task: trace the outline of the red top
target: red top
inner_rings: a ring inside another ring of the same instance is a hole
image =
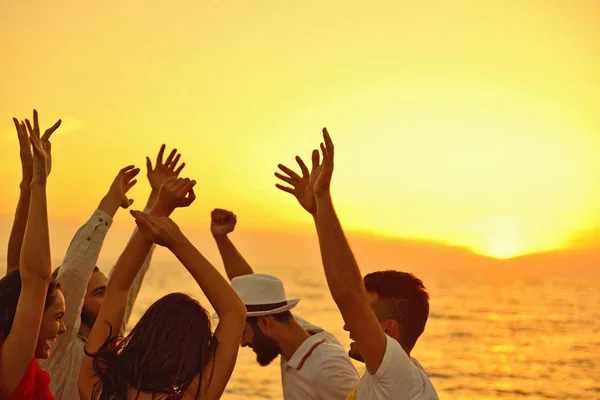
[[[12,394],[11,400],[56,400],[49,390],[50,378],[49,374],[41,369],[34,357],[27,368],[22,378]],[[0,358],[3,343],[0,341]]]

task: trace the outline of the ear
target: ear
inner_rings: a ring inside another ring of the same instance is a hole
[[[271,327],[271,321],[270,317],[266,316],[258,316],[257,323],[257,324],[259,327],[263,332],[267,332]]]
[[[385,333],[389,336],[395,339],[399,339],[400,335],[400,326],[397,321],[393,319],[388,319],[390,320],[382,321],[381,323]]]

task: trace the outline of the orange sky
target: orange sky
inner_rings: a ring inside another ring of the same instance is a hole
[[[46,125],[59,117],[65,121],[53,139],[54,166],[49,191],[51,219],[82,221],[91,213],[119,168],[132,162],[142,167],[145,155],[154,155],[162,141],[181,149],[188,166],[185,173],[199,181],[199,199],[192,209],[177,214],[182,226],[206,227],[209,210],[215,207],[232,208],[248,229],[291,230],[308,228],[310,221],[289,196],[275,190],[273,172],[278,162],[293,164],[293,155],[307,156],[320,139],[320,127],[328,126],[337,148],[333,191],[345,228],[393,237],[425,238],[471,248],[485,254],[502,257],[559,247],[579,232],[595,228],[600,217],[600,113],[600,7],[596,1],[406,1],[202,2],[183,0],[176,2],[61,2],[61,6],[39,1],[3,3],[0,15],[0,48],[3,54],[0,87],[0,142],[2,146],[0,216],[11,216],[16,202],[19,180],[18,149],[11,116],[26,117],[35,105]],[[140,208],[147,195],[148,185],[144,180],[132,192]],[[131,223],[123,212],[118,219]]]

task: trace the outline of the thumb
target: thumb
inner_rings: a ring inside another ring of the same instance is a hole
[[[152,163],[149,157],[146,157],[146,162],[147,170],[148,172],[152,171]]]

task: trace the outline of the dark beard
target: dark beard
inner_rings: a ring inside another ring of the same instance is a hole
[[[250,346],[257,355],[257,362],[262,366],[266,366],[270,364],[280,353],[280,349],[278,343],[273,339],[267,336],[256,326],[252,325],[253,331],[253,342],[251,346]]]
[[[82,325],[86,325],[87,327],[92,328],[94,323],[95,323],[97,316],[86,309],[85,305],[82,309],[81,314],[81,323]]]

